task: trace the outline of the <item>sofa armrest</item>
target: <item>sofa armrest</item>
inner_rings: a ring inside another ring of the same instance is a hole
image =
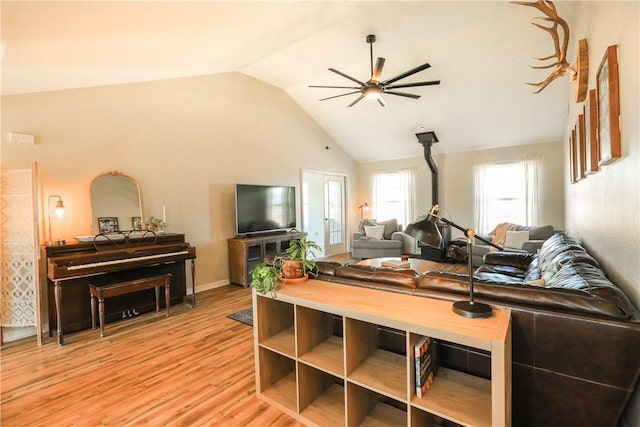
[[[490,252],[491,247],[487,245],[473,245],[471,254],[472,258],[472,267],[478,267],[484,263],[483,259],[484,255]]]
[[[402,241],[402,238],[403,234],[401,231],[397,231],[397,232],[392,233],[390,241],[391,240],[397,240]]]
[[[354,232],[353,235],[353,239],[351,240],[360,240],[365,236],[362,233],[358,232]]]
[[[536,256],[536,254],[524,252],[495,251],[497,252],[490,252],[484,255],[484,261],[486,264],[501,265],[505,265],[519,268],[526,269]]]

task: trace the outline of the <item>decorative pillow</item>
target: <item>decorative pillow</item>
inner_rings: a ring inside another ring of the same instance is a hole
[[[501,223],[489,234],[494,237],[492,237],[492,242],[497,245],[501,246],[505,246],[506,235],[507,231],[515,230],[519,230],[520,226],[516,224],[510,223]],[[496,248],[491,248],[494,250]]]
[[[387,240],[391,240],[391,237],[394,232],[398,231],[398,224],[396,219],[392,219],[390,220],[383,221],[379,221],[378,220],[377,225],[384,225],[384,239]]]
[[[383,239],[384,235],[385,226],[384,225],[380,225],[370,226],[365,225],[364,228],[367,237],[372,239],[381,240]]]
[[[366,235],[366,230],[365,232],[364,226],[368,226],[377,225],[376,221],[375,219],[365,218],[360,221],[359,228],[359,232],[364,235]]]
[[[523,243],[529,239],[529,231],[514,231],[508,230],[510,231],[506,231],[506,236],[504,246],[510,248],[522,249]]]
[[[591,291],[592,284],[594,285],[604,283],[609,286],[614,286],[606,278],[601,270],[589,264],[565,264],[558,270],[556,274],[547,281],[547,287],[552,288],[573,289],[587,292]]]

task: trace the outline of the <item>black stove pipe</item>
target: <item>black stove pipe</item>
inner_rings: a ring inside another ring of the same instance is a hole
[[[432,202],[431,206],[439,204],[438,183],[438,169],[432,157],[431,150],[431,143],[423,143],[424,152],[424,156],[427,163],[431,171],[432,181],[431,179],[432,187]]]
[[[423,145],[424,153],[424,157],[431,172],[432,176],[432,206],[439,204],[438,189],[438,170],[431,153],[431,147],[433,143],[439,142],[439,141],[434,131],[430,131],[428,132],[420,133],[416,134],[417,140]]]

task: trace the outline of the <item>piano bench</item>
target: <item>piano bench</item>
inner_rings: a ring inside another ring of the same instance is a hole
[[[104,299],[152,288],[155,288],[156,306],[156,312],[160,312],[160,299],[159,288],[163,286],[165,290],[166,317],[169,317],[170,311],[170,289],[171,273],[145,278],[99,286],[89,284],[89,288],[91,300],[91,307],[92,329],[96,329],[96,298],[98,301],[98,305],[100,328],[100,336],[104,338],[104,319],[105,315],[104,304]]]

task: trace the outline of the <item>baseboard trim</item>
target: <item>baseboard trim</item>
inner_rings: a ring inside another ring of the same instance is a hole
[[[2,339],[3,343],[6,343],[19,340],[24,338],[31,337],[36,335],[36,326],[30,326],[28,327],[2,327]]]
[[[198,293],[204,291],[222,287],[230,284],[229,280],[227,279],[198,285],[197,284],[195,289],[197,294]]]

